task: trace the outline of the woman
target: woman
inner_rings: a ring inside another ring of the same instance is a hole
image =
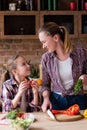
[[[3,79],[4,77],[5,82],[3,82],[2,87],[2,92],[1,96],[2,102],[2,111],[4,112],[8,112],[14,109],[20,109],[27,112],[35,111],[39,111],[39,105],[38,107],[39,102],[38,93],[38,85],[36,81],[32,81],[32,83],[25,78],[30,75],[31,71],[30,70],[30,65],[29,65],[24,57],[19,55],[14,55],[16,56],[13,56],[8,60],[7,65],[7,72],[5,73]]]
[[[80,107],[80,109],[85,109],[85,103],[83,91],[83,87],[81,90],[81,91],[76,94],[74,92],[74,86],[78,79],[81,79],[82,81],[83,86],[86,86],[87,84],[87,76],[86,72],[87,68],[87,54],[85,50],[80,46],[76,47],[71,44],[69,37],[69,35],[66,28],[62,26],[58,26],[56,23],[52,22],[47,22],[49,23],[45,23],[39,30],[39,39],[43,46],[47,51],[45,54],[43,54],[41,62],[42,64],[42,77],[43,83],[41,91],[43,96],[43,100],[42,109],[45,113],[48,108],[53,109],[58,109],[63,110],[61,109],[66,109],[72,105],[74,104],[78,104]]]

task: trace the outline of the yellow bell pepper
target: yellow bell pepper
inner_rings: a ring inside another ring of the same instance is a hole
[[[86,119],[87,117],[87,109],[85,109],[83,115]]]

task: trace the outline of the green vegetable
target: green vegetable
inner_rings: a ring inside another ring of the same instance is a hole
[[[36,68],[33,64],[32,66],[31,69],[31,75],[28,77],[33,78],[39,78],[39,70],[37,66]]]
[[[82,87],[82,80],[80,78],[76,83],[74,87],[74,93],[77,94],[81,91]]]
[[[30,119],[23,119],[25,120],[21,119],[17,118],[19,119],[12,120],[11,123],[12,128],[16,128],[16,130],[19,130],[21,128],[23,130],[28,130],[31,124],[32,124],[32,120]]]
[[[8,119],[16,119],[18,113],[22,112],[21,111],[16,109],[17,110],[14,110],[8,113],[7,116]]]

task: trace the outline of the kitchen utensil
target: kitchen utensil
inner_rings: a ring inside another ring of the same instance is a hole
[[[52,120],[56,120],[55,116],[54,116],[50,110],[49,108],[47,111],[47,113]]]

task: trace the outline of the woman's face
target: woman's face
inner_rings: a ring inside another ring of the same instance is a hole
[[[49,36],[44,32],[40,32],[39,35],[39,39],[43,46],[43,48],[44,48],[50,52],[51,52],[55,51],[57,46],[57,42],[54,37]]]
[[[16,60],[17,67],[16,68],[16,74],[20,76],[21,77],[25,77],[29,75],[30,75],[31,71],[30,70],[30,66],[25,59],[26,58],[20,57],[19,56]]]

